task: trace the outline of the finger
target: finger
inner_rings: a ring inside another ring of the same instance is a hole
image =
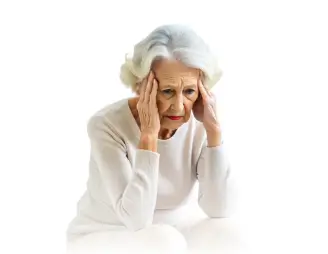
[[[150,98],[150,103],[152,106],[156,105],[156,99],[158,87],[158,83],[156,79],[153,79],[153,84],[151,93]]]
[[[211,95],[210,89],[208,85],[209,84],[204,84],[205,79],[205,75],[202,71],[201,81],[209,95]],[[207,83],[206,81],[205,83]]]
[[[147,82],[147,80],[148,79],[144,78],[141,83],[140,85],[141,87],[140,86],[140,91],[139,96],[140,94],[139,101],[141,102],[145,101],[144,100],[145,91]]]
[[[208,94],[209,94],[209,89],[207,85],[205,83],[204,85],[205,75],[203,72],[200,72],[199,78],[200,82],[203,86]]]
[[[152,90],[154,76],[152,72],[153,71],[151,71],[148,77],[146,88],[144,95],[145,96],[144,98],[144,102],[149,102],[151,90]]]
[[[200,92],[203,99],[203,101],[207,101],[209,99],[209,95],[206,90],[201,80],[199,78],[198,83],[198,87]]]
[[[211,92],[208,86],[209,85],[203,85],[208,95],[211,96]]]
[[[201,78],[201,83],[203,86],[207,94],[210,96],[210,90],[208,86],[208,85],[203,83],[202,79]]]

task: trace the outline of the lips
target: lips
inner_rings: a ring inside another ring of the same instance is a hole
[[[181,116],[168,116],[169,119],[174,120],[179,120],[183,117]]]

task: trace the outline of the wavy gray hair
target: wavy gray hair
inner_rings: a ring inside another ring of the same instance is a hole
[[[135,92],[137,91],[137,84],[141,82],[148,74],[154,61],[162,58],[169,59],[174,59],[179,61],[189,67],[200,69],[203,73],[204,79],[204,84],[211,88],[219,81],[223,73],[218,64],[217,58],[204,41],[194,30],[187,26],[183,25],[174,24],[172,25],[164,25],[159,27],[152,31],[149,35],[134,46],[133,57],[126,55],[125,60],[121,67],[120,74],[121,81]]]

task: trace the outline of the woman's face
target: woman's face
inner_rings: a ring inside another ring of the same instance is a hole
[[[189,120],[193,106],[198,97],[199,92],[198,89],[198,80],[200,77],[200,70],[198,69],[188,67],[178,61],[168,60],[159,60],[154,63],[153,68],[154,73],[159,85],[157,96],[157,102],[159,113],[162,118],[161,123],[161,128],[176,129]]]

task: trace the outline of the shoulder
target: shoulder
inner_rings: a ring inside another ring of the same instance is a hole
[[[126,110],[128,99],[123,99],[104,106],[95,112],[88,118],[87,123],[87,131],[90,137],[96,133],[100,134],[104,133],[108,134],[112,136],[120,136],[117,130],[122,129],[126,125],[124,122],[126,119]]]
[[[96,111],[90,116],[89,120],[96,118],[104,118],[113,119],[113,117],[117,117],[118,112],[119,113],[123,113],[128,102],[128,99],[126,98],[106,105]]]

